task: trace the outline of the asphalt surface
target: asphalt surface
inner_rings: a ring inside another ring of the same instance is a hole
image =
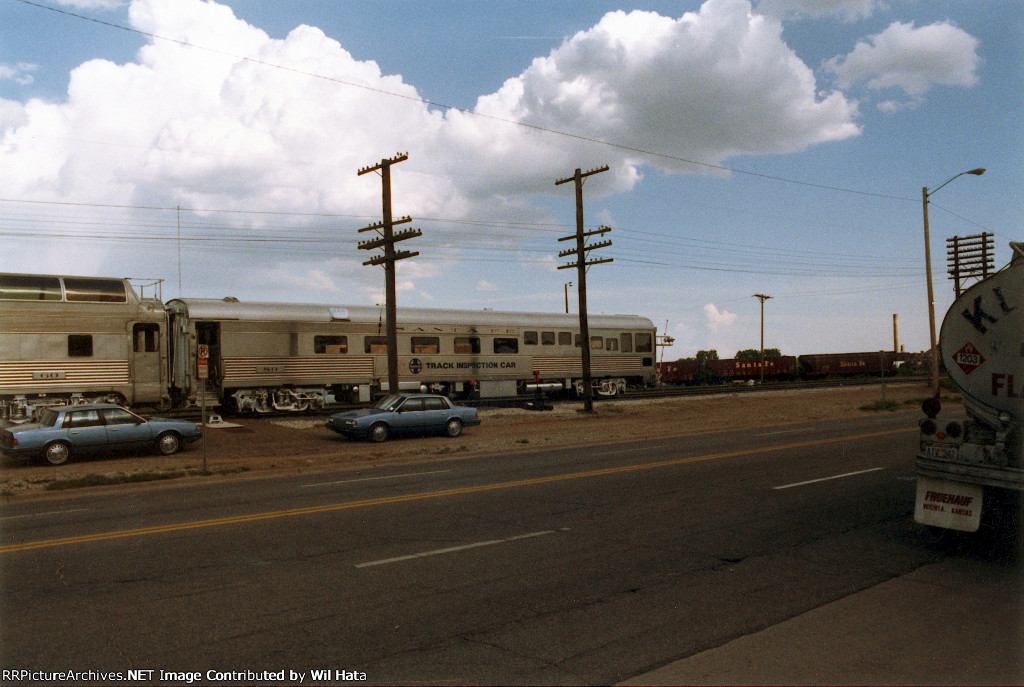
[[[272,478],[185,481],[140,488],[106,488],[4,503],[0,509],[0,667],[51,670],[293,670],[305,673],[304,684],[337,684],[341,679],[311,680],[312,669],[361,671],[372,684],[511,684],[886,683],[1019,683],[1021,604],[1019,565],[961,540],[939,546],[922,543],[912,522],[914,433],[905,418],[885,415],[850,421],[725,432],[572,449]],[[256,684],[255,680],[203,679],[202,684]]]

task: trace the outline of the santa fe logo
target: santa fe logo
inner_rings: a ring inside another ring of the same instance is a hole
[[[953,361],[958,365],[965,375],[969,375],[976,369],[985,362],[985,359],[978,350],[972,343],[968,342],[953,354]]]

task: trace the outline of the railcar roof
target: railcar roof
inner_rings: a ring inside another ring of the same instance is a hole
[[[343,321],[378,324],[384,317],[384,309],[379,307],[314,304],[267,303],[244,302],[233,299],[200,299],[184,298],[167,301],[168,308],[176,312],[185,312],[191,320],[247,320],[320,322]],[[398,308],[397,321],[401,324],[471,325],[484,326],[527,326],[539,328],[573,328],[579,325],[578,315],[574,314],[503,311],[412,308]],[[591,328],[614,329],[653,329],[654,325],[648,318],[632,315],[589,315],[588,321]]]

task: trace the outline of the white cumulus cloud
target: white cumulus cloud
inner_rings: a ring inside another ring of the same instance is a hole
[[[0,182],[9,198],[79,203],[379,217],[381,186],[376,175],[357,176],[355,171],[401,151],[410,155],[393,176],[394,215],[532,221],[550,216],[535,196],[554,192],[553,180],[571,174],[566,159],[585,168],[608,164],[612,173],[594,176],[591,192],[625,191],[642,182],[644,164],[672,172],[703,171],[672,157],[718,164],[735,155],[790,153],[859,134],[856,105],[839,92],[820,94],[813,72],[786,44],[779,20],[755,12],[749,0],[708,0],[699,10],[674,18],[643,11],[610,13],[506,81],[497,92],[480,96],[473,113],[430,106],[401,75],[384,73],[375,61],[358,59],[319,28],[300,25],[280,39],[236,17],[229,7],[205,0],[133,0],[129,12],[131,27],[152,37],[127,64],[94,58],[71,71],[66,98],[57,102],[0,100]],[[291,264],[287,273],[307,275],[300,283],[320,283],[327,290],[379,288],[377,271],[357,268],[361,254],[317,274],[323,256],[311,255],[305,268]],[[124,248],[107,242],[84,247],[73,257],[102,271],[103,256]],[[247,276],[270,272],[282,263],[270,251],[246,267]],[[836,68],[846,82],[861,75],[853,55]],[[29,253],[0,254],[0,269],[18,269]],[[413,277],[424,281],[437,275],[425,267]],[[271,219],[243,217],[255,229]],[[627,148],[662,153],[662,157],[646,155]]]
[[[894,88],[901,89],[913,98],[920,98],[934,85],[961,86],[966,87],[973,86],[977,81],[976,71],[981,59],[977,52],[978,40],[953,24],[946,22],[917,27],[912,23],[894,22],[885,30],[858,43],[852,52],[845,56],[831,59],[824,66],[835,75],[839,87],[848,88],[858,82],[865,82],[868,88],[877,90]]]
[[[719,310],[713,303],[709,303],[704,306],[703,310],[707,327],[712,331],[716,333],[731,326],[737,320],[737,314],[723,310]]]

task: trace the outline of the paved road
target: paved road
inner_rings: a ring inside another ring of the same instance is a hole
[[[121,671],[194,671],[230,679],[235,671],[286,671],[285,681],[315,683],[311,670],[330,670],[332,678],[365,676],[368,683],[528,683],[609,684],[643,677],[756,637],[927,571],[962,553],[922,544],[912,523],[912,454],[915,437],[904,414],[766,431],[748,431],[352,472],[112,490],[7,503],[0,512],[0,569],[4,618],[0,635],[0,667],[13,669]],[[744,672],[731,672],[681,672],[681,681],[740,682]],[[914,682],[915,665],[896,665],[891,682]],[[972,563],[987,571],[1002,564],[971,554]],[[903,625],[889,624],[893,643],[906,642]],[[786,644],[791,656],[808,660],[806,649]],[[952,596],[971,590],[969,571]],[[1006,607],[1021,610],[1019,593]],[[237,683],[255,681],[243,672]]]

